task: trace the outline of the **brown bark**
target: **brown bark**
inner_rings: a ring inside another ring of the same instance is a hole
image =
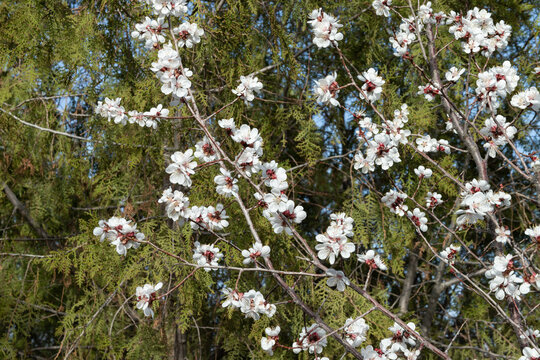
[[[410,299],[412,292],[412,288],[414,284],[416,278],[418,261],[419,248],[415,246],[414,248],[410,250],[406,277],[404,281],[399,302],[399,311],[398,316],[402,316],[408,312],[408,307]]]

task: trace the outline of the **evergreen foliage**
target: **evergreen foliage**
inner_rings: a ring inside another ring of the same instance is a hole
[[[44,232],[40,234],[17,209],[2,191],[0,196],[0,359],[46,358],[101,359],[177,359],[180,353],[190,359],[263,359],[260,339],[266,327],[284,323],[279,341],[292,345],[303,327],[312,324],[268,273],[243,272],[237,288],[260,290],[271,303],[280,303],[276,316],[255,321],[222,306],[221,288],[235,286],[238,273],[223,269],[213,272],[198,271],[175,292],[154,307],[155,319],[145,318],[135,307],[135,287],[162,281],[168,290],[194,270],[144,244],[124,258],[91,233],[99,220],[119,215],[135,221],[147,238],[166,251],[191,260],[195,241],[214,243],[215,236],[169,221],[157,200],[170,184],[165,169],[173,152],[193,147],[202,135],[192,118],[161,122],[156,130],[115,124],[94,114],[94,105],[105,97],[122,97],[124,107],[144,111],[159,103],[169,103],[149,67],[157,58],[129,35],[134,25],[150,14],[142,2],[119,0],[14,0],[0,3],[0,183],[10,188]],[[388,174],[372,174],[369,187],[356,180],[352,167],[353,151],[357,147],[356,124],[343,109],[318,107],[311,92],[313,82],[333,71],[340,60],[335,52],[313,50],[306,16],[316,7],[337,15],[347,32],[343,49],[353,68],[361,71],[375,66],[386,78],[384,114],[390,114],[403,103],[410,105],[410,130],[450,137],[442,132],[446,117],[443,110],[417,96],[418,75],[392,54],[385,42],[389,28],[383,18],[376,17],[369,0],[321,1],[196,0],[190,3],[193,20],[205,30],[204,41],[184,54],[185,66],[195,71],[192,82],[204,90],[195,94],[202,113],[210,114],[234,100],[238,77],[269,66],[273,69],[257,75],[264,84],[261,100],[248,107],[239,100],[219,115],[219,119],[232,117],[259,129],[264,139],[264,154],[289,170],[295,200],[309,215],[299,228],[314,248],[316,235],[325,231],[331,212],[344,212],[355,220],[354,241],[362,251],[372,248],[383,248],[390,272],[373,273],[369,293],[395,313],[411,257],[419,256],[416,285],[402,320],[415,322],[418,328],[430,297],[439,261],[431,256],[410,222],[392,215],[379,198],[392,187]],[[448,353],[454,359],[489,357],[476,349],[486,349],[501,356],[517,357],[521,352],[513,331],[483,299],[458,282],[442,291],[427,335],[436,345],[454,342]],[[433,6],[444,11],[484,7],[513,27],[513,36],[504,56],[527,75],[532,73],[539,57],[540,15],[534,1],[472,1],[440,0]],[[335,329],[372,308],[371,303],[349,288],[343,294],[327,287],[325,278],[284,276],[300,297]],[[196,173],[190,193],[191,206],[223,203],[231,220],[227,232],[235,234],[234,245],[247,250],[254,241],[237,203],[214,192],[217,168],[208,167]],[[285,234],[276,235],[260,211],[251,212],[263,243],[272,245],[272,258],[288,271],[317,271],[313,265],[297,257],[296,244]],[[424,163],[417,153],[403,151],[402,162],[391,168],[391,176],[410,194],[416,189],[413,169]],[[450,214],[460,196],[452,180],[436,174],[417,189],[420,195],[434,190],[444,195],[443,210]],[[455,178],[472,179],[476,173],[468,153],[456,152],[436,158]],[[504,212],[510,226],[523,229],[538,221],[539,209],[516,206]],[[393,322],[376,310],[365,317],[370,326],[368,345],[386,337]],[[519,187],[520,193],[536,198],[536,190],[513,182],[510,169],[492,168],[492,183]],[[492,240],[479,227],[460,234],[479,255]],[[519,134],[519,146],[530,151],[538,148],[538,127],[532,127]],[[364,285],[368,274],[355,263],[338,260],[336,267],[355,274],[351,281]],[[228,266],[240,266],[243,258],[233,246],[220,242]],[[212,117],[208,126],[221,136],[224,149],[238,149]],[[244,180],[240,180],[240,195],[250,208],[258,205]],[[447,244],[443,233],[432,231],[425,235],[437,250]],[[345,350],[331,339],[324,355],[338,360]],[[463,54],[448,50],[448,66],[464,64]],[[274,359],[311,358],[277,350]],[[538,313],[528,317],[529,327],[540,328]],[[189,115],[185,107],[170,107],[177,117]],[[529,77],[521,84],[535,84],[539,80]],[[507,103],[499,113],[513,113]],[[346,99],[350,93],[344,88],[339,98]],[[455,278],[445,271],[442,281]],[[500,64],[503,55],[488,61]],[[426,350],[422,358],[436,358]],[[407,2],[395,0],[397,7]],[[340,85],[348,80],[338,77]]]

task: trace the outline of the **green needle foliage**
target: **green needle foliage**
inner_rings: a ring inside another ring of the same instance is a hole
[[[121,97],[124,108],[145,111],[158,104],[169,104],[150,68],[157,57],[129,34],[150,13],[143,2],[120,0],[16,0],[0,2],[0,183],[4,191],[0,192],[0,359],[182,359],[266,359],[259,342],[267,326],[281,325],[280,343],[290,345],[311,322],[267,273],[244,272],[239,279],[237,270],[199,271],[190,276],[193,269],[145,244],[123,256],[91,233],[100,220],[116,216],[132,219],[151,242],[168,252],[191,261],[195,241],[212,244],[216,237],[170,221],[157,200],[170,184],[165,169],[173,152],[192,148],[203,135],[185,107],[169,107],[176,120],[161,121],[156,130],[132,125],[120,126],[94,114],[94,106],[105,97]],[[324,232],[331,212],[344,212],[355,220],[354,241],[360,252],[373,248],[383,249],[390,270],[386,273],[373,273],[368,293],[396,314],[401,292],[412,258],[419,257],[413,294],[401,318],[420,326],[432,292],[437,264],[409,221],[391,214],[377,196],[393,188],[390,177],[407,193],[437,191],[446,199],[441,212],[451,213],[460,194],[452,180],[438,174],[418,187],[413,169],[424,163],[422,158],[403,147],[402,162],[393,166],[390,174],[374,173],[371,180],[376,192],[359,182],[351,165],[357,145],[356,124],[342,108],[318,107],[311,91],[314,81],[338,69],[338,84],[348,83],[336,52],[329,49],[314,50],[306,16],[317,7],[339,17],[346,38],[340,44],[353,69],[377,68],[386,77],[384,114],[391,114],[405,102],[410,108],[410,131],[444,138],[445,111],[415,95],[422,81],[407,63],[393,56],[388,43],[389,29],[400,24],[376,15],[369,0],[333,1],[197,0],[190,2],[191,19],[206,31],[201,43],[181,54],[185,66],[192,70],[197,102],[203,114],[211,114],[234,100],[239,77],[272,66],[257,76],[265,86],[260,100],[248,106],[238,101],[207,122],[226,150],[234,154],[240,149],[217,124],[218,119],[231,118],[259,129],[264,141],[265,160],[274,159],[287,170],[293,190],[290,195],[309,215],[299,228],[314,249],[315,235]],[[443,290],[425,336],[438,346],[454,341],[449,353],[455,359],[489,357],[478,349],[513,358],[521,354],[514,332],[484,300],[458,283]],[[476,6],[488,8],[494,18],[510,24],[514,31],[505,53],[489,60],[494,65],[507,58],[525,74],[532,74],[539,57],[540,14],[534,0],[474,1],[441,0],[433,3],[437,11],[466,11]],[[328,287],[324,278],[283,276],[302,299],[335,329],[372,308],[368,301],[348,288],[343,294]],[[234,200],[217,195],[213,180],[219,169],[209,166],[197,171],[189,195],[192,207],[223,203],[230,218],[229,232],[236,247],[247,250],[254,242],[244,217]],[[317,271],[310,263],[297,258],[296,244],[285,234],[276,235],[258,208],[250,213],[263,243],[272,246],[271,259],[286,271]],[[241,290],[257,289],[272,303],[280,304],[274,318],[247,319],[237,310],[222,308],[221,288],[236,286]],[[135,307],[135,287],[162,281],[166,290],[189,276],[188,281],[164,300],[154,302],[155,318],[146,318]],[[457,178],[472,179],[476,173],[468,153],[456,152],[438,157],[439,164]],[[368,345],[388,336],[392,321],[376,310],[365,317],[370,327]],[[523,230],[538,220],[538,210],[515,207],[506,212],[509,227]],[[487,234],[473,229],[460,234],[479,256],[492,240]],[[355,275],[351,280],[362,286],[368,275],[355,261],[339,261],[334,267]],[[242,256],[232,244],[218,243],[228,266],[242,266]],[[519,146],[530,152],[538,147],[537,127],[519,133]],[[510,169],[492,168],[492,183],[523,188],[524,184],[513,184]],[[239,180],[240,194],[249,209],[258,205],[245,180]],[[463,54],[449,49],[443,69],[467,63]],[[331,359],[341,358],[345,349],[331,338],[323,354]],[[432,231],[425,236],[439,250],[446,234]],[[278,349],[273,358],[314,358]],[[527,326],[540,328],[538,314],[529,316]],[[537,78],[521,78],[520,84],[534,84]],[[341,91],[340,99],[352,98],[348,88]],[[535,188],[522,190],[527,196],[536,197]],[[500,113],[513,113],[508,104],[503,104]],[[19,207],[9,198],[7,189],[18,198]],[[446,270],[442,281],[456,278]],[[408,2],[395,0],[395,6],[406,6]],[[436,358],[425,349],[423,358]],[[420,52],[411,55],[422,62]]]

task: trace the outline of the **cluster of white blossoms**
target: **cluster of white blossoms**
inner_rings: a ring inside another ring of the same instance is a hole
[[[436,96],[440,94],[440,85],[438,84],[433,85],[431,84],[427,84],[423,86],[421,85],[418,86],[418,90],[417,94],[420,95],[424,95],[424,96],[426,100],[431,102],[432,101],[436,98]]]
[[[163,46],[163,48],[158,51],[158,60],[152,63],[151,69],[162,84],[161,88],[161,92],[166,95],[172,94],[173,98],[171,105],[178,103],[183,99],[190,100],[189,91],[191,87],[191,81],[188,79],[193,76],[193,72],[187,68],[182,68],[180,56],[174,48],[172,44],[168,43]]]
[[[443,201],[442,199],[442,195],[436,192],[428,192],[425,198],[427,208],[433,208],[442,203]]]
[[[355,348],[361,345],[367,338],[367,331],[369,330],[369,326],[363,318],[359,317],[355,319],[349,318],[345,321],[344,332],[344,337],[345,341]]]
[[[489,285],[491,291],[495,293],[495,297],[499,300],[503,300],[506,296],[510,296],[513,299],[520,300],[521,296],[530,292],[530,283],[524,281],[522,277],[515,271],[513,255],[509,254],[505,256],[496,256],[492,267],[484,274],[490,281]]]
[[[450,245],[449,247],[445,247],[447,248],[439,253],[443,261],[448,264],[454,264],[456,256],[459,252],[461,248],[461,246],[457,245]]]
[[[338,271],[334,269],[329,269],[325,272],[328,277],[326,284],[330,287],[335,287],[337,291],[343,292],[345,290],[346,286],[350,286],[350,281],[345,275],[342,271]]]
[[[218,248],[211,245],[205,244],[201,245],[197,240],[194,244],[195,248],[194,247],[193,259],[197,264],[199,266],[203,267],[208,272],[212,270],[216,270],[215,266],[218,266],[218,262],[223,258],[223,255]]]
[[[180,26],[173,28],[173,33],[179,47],[192,48],[196,44],[198,44],[201,40],[201,38],[204,34],[204,30],[198,27],[197,23],[191,23],[187,21],[181,24]]]
[[[533,348],[528,347],[524,347],[522,351],[523,356],[520,357],[519,360],[536,360],[540,359],[540,352]]]
[[[388,329],[393,333],[391,337],[380,340],[380,347],[375,349],[370,345],[362,349],[361,353],[364,359],[369,360],[393,360],[402,357],[409,360],[416,360],[420,353],[420,350],[412,349],[408,347],[414,347],[416,344],[416,338],[410,333],[398,324],[394,323],[395,324]],[[411,330],[415,331],[415,324],[410,321],[407,325]]]
[[[387,267],[381,259],[379,254],[376,254],[374,250],[369,250],[364,254],[360,254],[357,256],[360,263],[364,263],[370,267],[372,269],[379,269],[383,271],[387,270]]]
[[[164,203],[166,207],[167,216],[174,221],[179,221],[180,225],[184,224],[184,219],[189,217],[190,210],[189,207],[189,198],[183,194],[183,192],[176,190],[173,192],[170,186],[168,189],[164,190],[162,196],[158,201],[158,203]]]
[[[537,113],[540,109],[540,93],[536,87],[530,87],[524,91],[520,92],[512,97],[511,101],[511,105],[515,107],[519,108],[523,110],[529,108]]]
[[[127,122],[127,118],[126,111],[124,107],[120,105],[122,99],[120,98],[113,99],[105,98],[104,102],[99,101],[95,109],[96,113],[103,117],[106,117],[109,121],[113,120],[115,124],[120,124],[125,125]]]
[[[99,220],[99,226],[94,228],[93,233],[96,236],[100,236],[100,241],[107,239],[114,246],[116,246],[117,253],[125,256],[128,249],[132,248],[137,249],[140,245],[140,241],[145,240],[145,235],[137,230],[137,224],[132,224],[130,220],[118,217],[112,217],[108,220]]]
[[[146,3],[151,6],[154,14],[160,17],[169,16],[182,17],[187,13],[188,9],[187,4],[187,0],[146,0]]]
[[[427,222],[428,220],[424,212],[422,212],[419,208],[415,208],[412,212],[410,211],[407,212],[407,216],[411,221],[420,231],[425,232],[428,230]]]
[[[509,61],[505,61],[502,66],[496,66],[478,74],[478,79],[476,82],[477,87],[475,91],[478,99],[483,105],[490,104],[492,109],[496,110],[499,106],[499,97],[503,98],[514,91],[517,86],[520,77],[517,75],[517,71],[511,65]]]
[[[435,139],[428,135],[424,135],[418,138],[417,137],[416,141],[418,151],[426,153],[433,152],[441,152],[449,155],[451,151],[449,145],[448,141],[444,139]]]
[[[421,179],[426,178],[426,179],[431,177],[433,173],[432,170],[423,166],[419,166],[419,167],[414,169],[415,174]]]
[[[462,40],[462,48],[464,52],[468,54],[481,52],[481,54],[487,57],[497,50],[502,50],[507,47],[511,32],[511,27],[502,20],[495,24],[488,10],[476,8],[468,11],[466,15],[462,17],[462,14],[451,11],[449,15],[445,15],[447,25],[450,25],[449,32],[454,35],[455,40]]]
[[[530,237],[531,239],[532,240],[539,245],[540,245],[540,225],[536,225],[536,226],[526,229],[525,234],[526,235]]]
[[[238,196],[239,187],[237,184],[238,180],[232,175],[230,171],[222,167],[219,174],[214,177],[214,181],[216,185],[216,191],[217,193],[226,197],[234,196]]]
[[[222,291],[225,296],[225,300],[221,306],[225,308],[230,306],[234,308],[239,308],[246,318],[251,318],[255,320],[259,320],[261,315],[264,315],[270,318],[276,313],[276,306],[266,301],[264,297],[259,291],[251,290],[245,293],[238,292],[229,288],[224,288]]]
[[[330,264],[334,264],[336,257],[340,256],[345,259],[348,259],[355,250],[355,245],[347,239],[353,236],[353,220],[351,217],[347,217],[345,213],[339,213],[337,214],[331,214],[331,223],[323,234],[319,234],[315,237],[318,243],[314,248],[318,251],[317,255],[319,259],[323,260],[328,259]]]
[[[298,339],[292,345],[293,352],[297,354],[303,351],[308,351],[312,354],[320,354],[327,345],[327,340],[326,331],[320,327],[317,323],[313,323],[309,328],[303,327]]]
[[[169,113],[169,110],[160,104],[149,111],[141,113],[135,110],[126,111],[124,107],[120,105],[121,98],[117,98],[114,100],[107,98],[105,98],[104,102],[99,101],[95,109],[96,113],[103,117],[106,117],[110,122],[112,118],[115,124],[125,125],[129,122],[131,124],[135,123],[142,127],[151,127],[155,129],[160,119],[168,117]]]
[[[336,72],[328,75],[324,78],[315,81],[313,92],[318,97],[316,101],[320,104],[327,105],[339,106],[340,104],[336,98],[339,92],[339,86],[336,80],[337,76]]]
[[[384,170],[388,170],[395,163],[401,162],[398,145],[408,143],[408,138],[412,133],[404,127],[408,120],[409,113],[407,105],[403,104],[400,109],[395,110],[393,120],[389,120],[381,125],[374,123],[371,118],[366,116],[362,113],[358,113],[354,116],[359,126],[358,133],[358,138],[361,144],[367,146],[365,156],[359,147],[354,158],[354,168],[363,172],[364,174],[375,171],[375,165],[379,166]],[[365,88],[365,95],[372,100],[376,99],[374,87],[366,86],[372,80],[365,82],[362,88],[367,87]],[[368,72],[364,72],[364,76],[369,76]]]
[[[246,76],[240,76],[240,83],[235,90],[231,91],[240,98],[243,99],[246,104],[254,100],[255,96],[255,93],[259,93],[263,88],[263,84],[259,81],[257,77],[250,75]]]
[[[360,97],[368,102],[374,102],[381,98],[382,92],[382,86],[385,82],[382,77],[378,76],[378,71],[373,68],[371,68],[356,77],[364,83],[361,88]]]
[[[172,163],[166,168],[166,172],[170,175],[169,179],[172,184],[177,184],[181,186],[187,187],[191,187],[192,183],[191,176],[195,173],[195,169],[197,166],[197,162],[192,160],[194,160],[193,151],[192,149],[188,149],[187,151],[183,152],[178,151],[172,154],[171,157]]]
[[[474,224],[479,220],[483,220],[488,214],[493,212],[496,207],[506,206],[510,205],[511,196],[503,191],[494,192],[493,190],[490,190],[490,186],[487,181],[473,179],[472,181],[465,184],[466,188],[460,193],[463,198],[460,205],[465,208],[457,211],[456,213],[458,217],[456,221],[457,225],[463,227]]]
[[[394,49],[394,55],[400,57],[409,55],[409,46],[416,41],[418,34],[422,32],[425,24],[449,25],[448,32],[452,34],[456,40],[461,40],[462,49],[465,53],[470,54],[480,53],[485,56],[489,56],[497,50],[503,50],[508,44],[508,40],[511,34],[511,27],[502,21],[495,24],[489,12],[484,9],[475,8],[468,11],[466,15],[452,11],[448,15],[442,12],[434,13],[431,7],[431,1],[425,4],[420,6],[417,17],[403,18],[403,22],[399,25],[399,31],[395,31],[393,36],[389,39]],[[376,0],[371,4],[375,10],[377,15],[390,17],[391,1],[385,0]]]
[[[264,245],[258,242],[255,242],[249,250],[242,250],[242,256],[244,257],[243,264],[245,265],[249,265],[250,263],[254,263],[260,257],[264,258],[268,258],[270,254],[270,247],[266,245]]]
[[[159,48],[159,44],[165,43],[166,38],[163,34],[164,31],[168,29],[168,23],[166,22],[164,17],[159,17],[156,19],[151,19],[150,17],[146,17],[144,22],[135,25],[135,30],[131,34],[132,37],[139,40],[144,41],[146,50],[147,49]]]
[[[337,31],[344,25],[339,24],[334,16],[328,14],[322,11],[322,9],[316,9],[311,12],[308,23],[312,26],[313,36],[314,34],[313,43],[320,48],[327,48],[332,44],[337,45],[337,41],[343,40],[343,34]]]
[[[275,328],[267,327],[265,330],[266,337],[262,337],[261,340],[261,348],[270,356],[272,356],[274,347],[279,340],[279,334],[281,330],[282,329],[278,326],[274,327]]]
[[[407,194],[397,191],[392,189],[385,194],[380,200],[389,208],[391,212],[400,216],[404,216],[406,211],[408,210],[408,206],[404,204],[405,200],[408,198]]]
[[[137,287],[136,290],[137,303],[136,305],[137,309],[143,310],[145,316],[149,316],[154,317],[154,312],[151,307],[153,302],[158,299],[156,292],[160,290],[163,286],[162,282],[158,282],[155,286],[150,284],[146,284],[142,287]]]
[[[517,131],[516,127],[513,126],[506,122],[506,117],[497,114],[495,118],[491,117],[486,120],[483,127],[479,132],[486,137],[487,141],[483,146],[487,150],[489,157],[495,158],[497,148],[504,145],[508,143],[508,141],[512,140]]]

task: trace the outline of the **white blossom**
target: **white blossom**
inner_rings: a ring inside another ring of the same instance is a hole
[[[155,286],[150,284],[146,284],[142,287],[136,287],[137,306],[136,304],[137,309],[143,310],[145,316],[149,316],[154,317],[154,313],[151,307],[152,304],[157,298],[156,292],[162,288],[163,284],[162,282],[158,282]]]
[[[223,258],[223,255],[218,248],[211,245],[203,244],[202,246],[197,240],[194,244],[195,248],[194,250],[193,259],[197,264],[199,266],[203,267],[208,272],[215,269],[210,268],[213,267],[218,266],[218,262]]]
[[[243,99],[246,104],[249,102],[253,101],[255,97],[254,93],[258,93],[263,89],[263,84],[259,81],[257,77],[250,75],[246,76],[240,76],[240,83],[235,90],[231,90],[234,94]]]
[[[183,153],[178,151],[171,155],[171,159],[173,162],[166,168],[166,172],[170,175],[170,182],[173,184],[178,184],[182,186],[191,187],[192,183],[191,176],[195,173],[194,169],[196,168],[197,164],[193,159],[193,149],[189,149]]]
[[[343,292],[347,286],[351,285],[349,280],[342,271],[337,271],[333,269],[329,269],[325,272],[328,277],[328,278],[326,282],[328,287],[336,287],[336,290]]]
[[[266,245],[263,246],[261,243],[257,242],[252,245],[252,247],[248,249],[250,250],[242,250],[242,255],[245,259],[243,260],[243,264],[247,265],[253,262],[257,261],[258,256],[259,257],[268,258],[270,254],[270,247]]]

